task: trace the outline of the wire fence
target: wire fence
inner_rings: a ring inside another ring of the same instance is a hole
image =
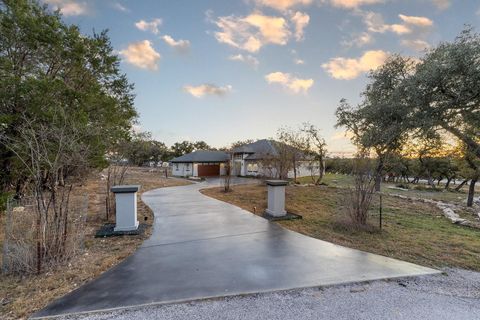
[[[5,230],[5,237],[3,246],[2,269],[3,274],[26,274],[39,273],[53,268],[69,260],[84,248],[85,226],[88,204],[88,198],[85,194],[81,196],[70,196],[68,201],[44,201],[34,197],[27,197],[19,200],[11,199],[7,203]]]

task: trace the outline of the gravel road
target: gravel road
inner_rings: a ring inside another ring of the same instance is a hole
[[[79,316],[64,317],[65,320],[78,319],[106,320],[111,319],[187,319],[192,320],[201,319],[238,320],[243,319],[333,319],[339,320],[348,319],[388,319],[429,320],[480,319],[480,273],[456,269],[446,269],[443,275],[426,276],[403,280],[393,280],[324,288],[316,288],[241,296],[186,303],[143,307]]]

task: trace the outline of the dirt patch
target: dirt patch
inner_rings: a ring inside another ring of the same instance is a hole
[[[379,229],[379,200],[375,198],[371,209],[368,228],[353,228],[348,222],[345,208],[348,190],[343,188],[319,186],[305,187],[288,186],[286,190],[286,211],[302,215],[303,219],[277,222],[282,226],[306,235],[341,245],[436,268],[447,267],[456,267],[480,271],[480,230],[453,224],[445,218],[437,207],[430,204],[405,200],[387,195],[383,196],[383,216],[382,230]],[[258,215],[262,215],[267,205],[267,191],[265,186],[250,186],[234,186],[232,192],[225,193],[219,188],[203,189],[202,193],[217,199],[231,203]]]
[[[0,275],[0,319],[18,319],[25,318],[34,312],[44,307],[49,303],[89,281],[122,261],[134,252],[139,245],[151,234],[151,228],[147,228],[145,235],[102,238],[94,238],[95,233],[105,222],[105,183],[101,173],[95,173],[88,177],[85,184],[78,187],[75,192],[79,194],[88,194],[89,201],[84,252],[73,260],[69,264],[48,273],[36,276],[24,277]],[[132,168],[126,173],[125,184],[141,184],[140,194],[145,191],[157,188],[190,184],[188,181],[172,178],[166,179],[159,170],[147,168]],[[139,221],[151,226],[153,222],[153,212],[141,200],[139,195],[137,206]],[[5,215],[0,212],[0,249],[3,241],[4,231]]]

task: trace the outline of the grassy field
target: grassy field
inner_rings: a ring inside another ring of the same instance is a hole
[[[406,190],[391,189],[391,187],[395,187],[399,183],[382,183],[381,190],[384,193],[404,195],[410,197],[430,199],[438,201],[443,201],[461,204],[465,204],[467,199],[468,189],[467,185],[463,186],[460,191],[454,191],[455,185],[452,183],[449,190],[445,190],[442,184],[437,188],[433,189],[422,183],[414,185],[415,184],[409,184],[410,189]],[[327,173],[323,178],[322,182],[329,186],[338,187],[350,187],[353,183],[353,176],[349,175],[335,174]],[[297,180],[302,184],[307,184],[312,183],[311,177],[302,177]],[[480,186],[476,185],[477,192],[480,192]]]
[[[370,212],[369,228],[365,229],[354,228],[348,222],[347,208],[345,206],[349,197],[347,188],[324,186],[288,186],[286,192],[286,201],[287,211],[302,215],[304,219],[278,222],[284,227],[312,237],[332,242],[341,245],[387,256],[431,267],[457,267],[480,271],[480,230],[455,225],[448,221],[437,208],[424,203],[407,201],[386,195],[383,198],[383,221],[382,230],[379,229],[378,198],[376,198]],[[251,212],[262,214],[266,207],[266,186],[234,186],[232,192],[224,193],[219,188],[203,189],[203,194],[234,204]],[[348,186],[347,176],[337,177],[330,175],[324,180],[331,185],[335,185],[335,179],[338,185]]]
[[[120,262],[133,253],[136,249],[151,232],[149,227],[146,234],[142,236],[115,237],[99,239],[93,237],[97,229],[105,223],[105,182],[101,178],[100,173],[91,174],[84,185],[77,187],[76,192],[80,194],[84,193],[89,195],[89,200],[85,244],[85,249],[82,255],[73,260],[67,265],[42,275],[25,277],[9,276],[0,275],[0,319],[14,319],[25,318],[33,312],[45,306],[55,299],[60,297],[101,274]],[[132,168],[126,173],[125,184],[138,184],[142,185],[140,194],[145,191],[156,188],[179,185],[190,184],[186,180],[172,179],[165,179],[160,172],[146,168]],[[138,218],[141,223],[151,224],[153,220],[153,213],[138,197]],[[0,248],[2,247],[4,227],[4,214],[0,212]]]

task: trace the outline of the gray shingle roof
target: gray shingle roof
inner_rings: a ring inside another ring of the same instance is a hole
[[[262,139],[250,144],[244,145],[233,149],[233,153],[250,153],[250,155],[244,159],[248,160],[256,160],[265,158],[271,156],[277,156],[278,152],[275,146],[276,142],[272,140]]]
[[[230,159],[230,156],[226,153],[222,151],[209,151],[200,150],[187,154],[183,155],[179,157],[173,159],[169,162],[178,163],[182,162],[186,163],[199,162],[224,162]]]

